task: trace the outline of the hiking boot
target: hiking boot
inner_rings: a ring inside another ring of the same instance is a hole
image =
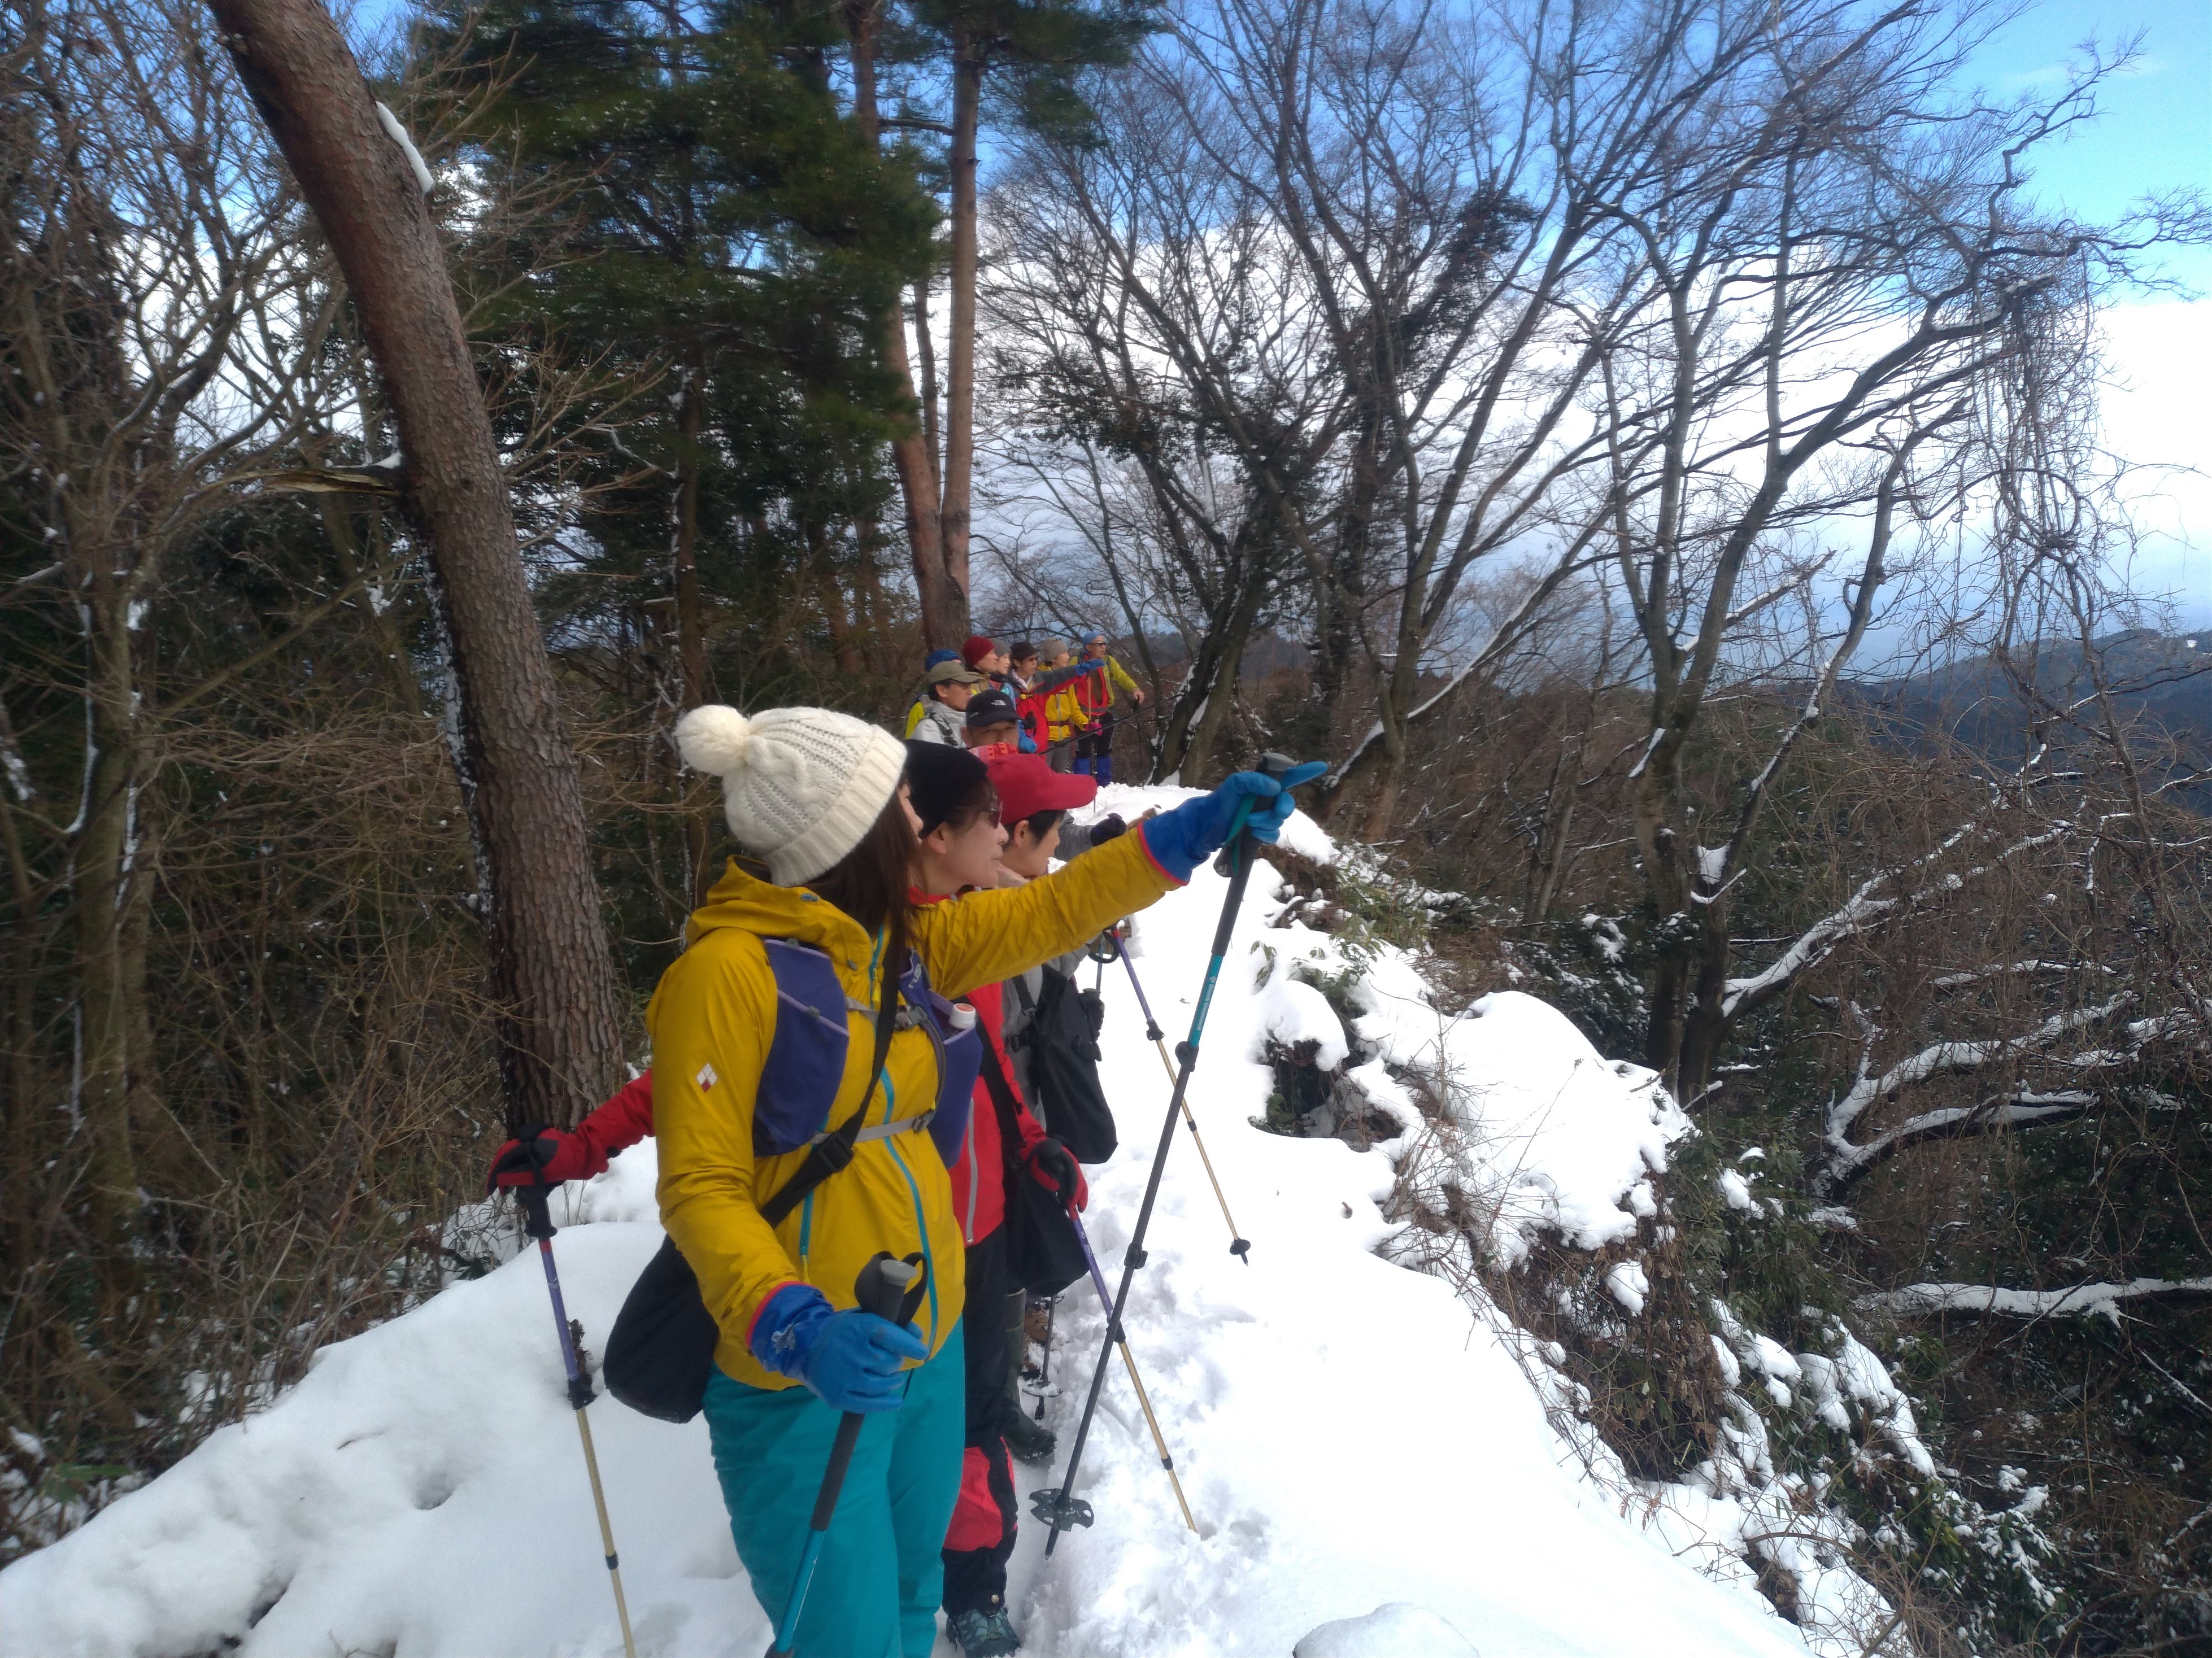
[[[969,1610],[952,1615],[948,1621],[948,1635],[967,1658],[1006,1658],[1020,1651],[1020,1640],[1002,1606],[989,1611]]]
[[[1056,1448],[1056,1435],[1018,1409],[1008,1415],[1004,1434],[1011,1455],[1026,1464],[1041,1465],[1050,1462]]]

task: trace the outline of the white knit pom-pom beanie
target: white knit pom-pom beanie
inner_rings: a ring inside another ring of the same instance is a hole
[[[750,718],[727,706],[707,705],[684,714],[675,729],[679,752],[688,767],[723,779],[726,820],[739,842],[765,861],[775,885],[795,886],[826,872],[858,845],[897,789],[906,760],[905,746],[889,733],[852,716],[816,708],[776,708]]]

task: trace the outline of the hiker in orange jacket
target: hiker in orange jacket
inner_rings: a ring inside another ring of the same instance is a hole
[[[1115,720],[1114,707],[1116,689],[1126,691],[1139,707],[1146,701],[1141,687],[1106,651],[1107,639],[1103,633],[1093,632],[1086,638],[1078,665],[1085,671],[1071,688],[1083,718],[1074,748],[1073,771],[1096,776],[1102,788],[1112,782],[1112,742]]]

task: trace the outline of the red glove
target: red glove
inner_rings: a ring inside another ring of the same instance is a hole
[[[488,1193],[501,1187],[532,1186],[541,1181],[549,1187],[573,1179],[586,1179],[605,1171],[611,1156],[653,1133],[651,1076],[648,1071],[588,1115],[573,1132],[544,1127],[501,1145],[493,1159],[485,1186]]]
[[[1032,1178],[1055,1195],[1061,1205],[1079,1210],[1087,1207],[1087,1182],[1079,1163],[1060,1142],[1047,1134],[1030,1146],[1024,1156],[1024,1163]]]

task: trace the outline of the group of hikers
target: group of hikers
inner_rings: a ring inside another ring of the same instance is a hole
[[[1057,641],[1004,652],[980,636],[929,674],[909,740],[826,708],[692,709],[675,733],[686,764],[722,780],[726,817],[740,851],[688,920],[684,952],[664,975],[646,1014],[653,1067],[571,1130],[527,1128],[495,1157],[492,1186],[543,1186],[596,1175],[623,1146],[657,1135],[659,1213],[712,1355],[678,1419],[702,1409],[738,1556],[785,1652],[811,1658],[922,1658],[933,1649],[939,1606],[967,1658],[1018,1651],[1005,1597],[1018,1517],[1010,1456],[1049,1461],[1054,1438],[1019,1409],[1029,1287],[1009,1254],[1009,1217],[1042,1189],[1048,1215],[1087,1205],[1086,1178],[1039,1089],[1041,1063],[1084,1042],[1040,1029],[1091,942],[1186,881],[1238,828],[1273,841],[1292,806],[1276,778],[1251,771],[1135,824],[1071,823],[1109,775],[1112,689],[1133,689],[1093,638],[1079,658]],[[825,1533],[809,1522],[841,1420],[853,1412],[859,1430]],[[870,1270],[884,1257],[920,1269],[897,1319],[866,1309]]]
[[[1123,691],[1139,707],[1146,701],[1142,688],[1107,651],[1106,635],[1093,632],[1083,641],[1079,653],[1064,639],[1014,642],[1004,650],[988,636],[972,635],[957,653],[943,649],[929,653],[921,695],[908,713],[905,733],[909,738],[974,750],[988,757],[999,748],[1044,755],[1052,770],[1094,776],[1102,786],[1112,782],[1115,693]]]

